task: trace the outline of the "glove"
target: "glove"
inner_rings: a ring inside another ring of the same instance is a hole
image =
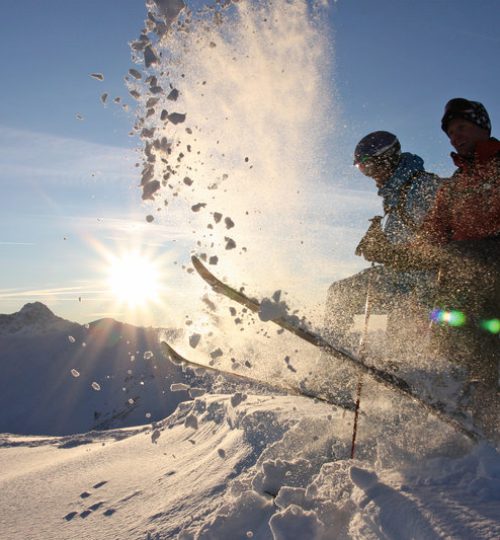
[[[376,216],[370,220],[371,224],[367,231],[355,250],[355,255],[362,256],[368,261],[375,262],[384,263],[391,259],[391,255],[393,248],[384,233],[381,226],[382,216]]]

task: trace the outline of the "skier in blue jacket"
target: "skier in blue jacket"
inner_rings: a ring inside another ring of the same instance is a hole
[[[381,246],[380,235],[384,233],[384,239],[392,244],[403,244],[409,242],[411,238],[419,229],[433,204],[442,180],[434,174],[425,171],[423,159],[413,153],[401,153],[401,146],[396,136],[386,131],[378,131],[368,135],[361,140],[356,147],[354,155],[354,163],[364,175],[373,179],[378,187],[378,194],[382,197],[385,223],[381,226],[382,219],[375,219],[357,248],[357,254],[363,255],[368,261],[385,263],[388,255],[378,252]]]
[[[354,153],[354,163],[364,175],[374,180],[383,202],[384,216],[375,216],[369,228],[356,249],[356,253],[373,263],[388,263],[391,252],[384,246],[408,243],[417,231],[431,208],[442,180],[434,174],[425,171],[423,159],[414,154],[401,152],[401,145],[396,136],[386,131],[378,131],[369,134],[359,141]],[[325,325],[332,339],[346,346],[353,346],[349,338],[349,331],[355,314],[363,313],[369,287],[371,314],[389,314],[387,332],[397,346],[408,342],[401,333],[416,329],[414,322],[419,319],[425,321],[427,316],[421,302],[426,303],[424,297],[428,295],[429,305],[433,304],[431,285],[434,281],[432,272],[400,272],[392,264],[392,268],[384,266],[374,266],[346,279],[334,283],[329,287],[326,310]]]

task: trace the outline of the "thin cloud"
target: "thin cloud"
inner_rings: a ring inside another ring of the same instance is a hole
[[[66,216],[61,218],[67,222],[72,224],[72,228],[82,230],[91,233],[95,231],[99,231],[99,237],[109,240],[120,240],[136,236],[141,238],[141,245],[162,245],[160,239],[169,240],[187,240],[192,239],[192,235],[186,230],[184,226],[180,227],[182,216],[179,214],[175,215],[169,214],[168,222],[162,215],[153,223],[148,223],[143,216],[139,216],[135,215],[124,218],[108,217],[98,218],[94,216]]]
[[[17,246],[32,246],[37,244],[30,242],[18,242],[4,241],[0,241],[0,245]]]
[[[108,291],[103,289],[98,289],[93,286],[89,285],[87,286],[61,287],[38,289],[6,289],[0,290],[0,299],[32,298],[58,297],[71,295],[76,296],[84,294],[101,294],[108,293]]]
[[[43,178],[45,182],[70,184],[77,183],[99,182],[103,179],[107,182],[125,180],[130,181],[134,176],[133,166],[136,156],[132,149],[102,145],[80,140],[0,126],[0,176],[10,181],[31,181]],[[27,157],[27,148],[29,148],[29,161]]]

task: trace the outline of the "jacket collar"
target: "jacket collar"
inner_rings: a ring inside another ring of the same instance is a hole
[[[475,163],[483,163],[491,159],[500,152],[500,141],[493,137],[489,138],[491,139],[477,143],[473,157],[465,157],[453,152],[450,154],[455,165],[462,169],[468,169]]]

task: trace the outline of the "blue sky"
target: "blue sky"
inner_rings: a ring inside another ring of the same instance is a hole
[[[106,315],[146,324],[175,324],[180,316],[172,315],[184,303],[189,313],[186,275],[176,270],[187,263],[196,241],[188,236],[182,215],[146,224],[144,216],[152,210],[143,206],[138,188],[140,176],[137,166],[139,141],[129,135],[134,122],[132,101],[123,80],[132,65],[128,43],[139,36],[146,13],[144,2],[131,0],[8,2],[3,8],[0,37],[4,52],[0,106],[0,269],[0,313],[15,312],[27,301],[42,300],[59,315],[84,323]],[[285,284],[299,273],[302,280],[295,285],[303,290],[309,285],[318,299],[333,278],[347,275],[365,265],[351,254],[369,217],[379,210],[374,188],[352,166],[352,148],[367,132],[382,128],[398,134],[404,149],[421,154],[429,169],[445,176],[452,172],[448,141],[440,129],[440,119],[445,102],[452,97],[465,97],[483,102],[491,115],[494,135],[500,122],[497,24],[500,8],[497,0],[463,1],[337,0],[328,7],[328,42],[318,66],[325,65],[323,100],[330,103],[320,124],[309,127],[319,132],[316,158],[321,176],[308,184],[316,191],[308,193],[309,204],[299,215],[287,214],[288,230],[300,231],[302,244],[309,242],[311,248],[300,261],[287,256],[287,250],[296,251],[292,244],[280,243],[281,268],[288,265],[287,275],[280,274]],[[133,243],[163,262],[168,279],[164,293],[167,302],[132,313],[117,306],[103,278],[106,270],[102,252],[114,253]],[[260,266],[264,274],[246,278],[255,285],[270,272],[262,264],[262,253],[254,246],[243,263],[251,270]],[[342,219],[350,231],[340,238],[336,228]],[[94,72],[104,73],[104,81],[97,81],[88,75]],[[109,93],[107,106],[101,103],[100,94]],[[267,253],[276,247],[276,240],[263,250]],[[272,225],[276,211],[267,216],[267,223]],[[279,271],[270,281],[280,283]],[[309,264],[315,257],[321,264]]]

